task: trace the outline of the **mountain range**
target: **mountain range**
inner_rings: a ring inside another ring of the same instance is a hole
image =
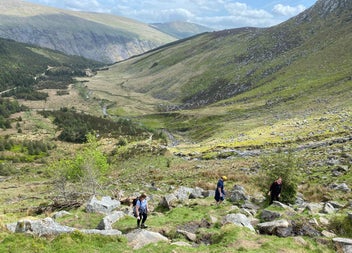
[[[119,61],[144,52],[169,42],[174,41],[183,36],[189,36],[206,28],[192,24],[181,27],[171,23],[167,24],[149,25],[126,18],[105,14],[70,11],[42,6],[19,0],[0,0],[0,37],[1,37],[60,51],[70,55],[78,55],[86,58],[108,63]]]

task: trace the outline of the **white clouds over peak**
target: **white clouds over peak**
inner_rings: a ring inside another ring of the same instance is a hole
[[[292,16],[296,15],[301,12],[305,10],[306,9],[305,6],[301,5],[298,5],[294,7],[290,6],[285,6],[281,4],[278,4],[274,6],[273,11],[275,13],[284,16]]]
[[[266,27],[280,23],[297,14],[314,4],[318,0],[175,0],[171,1],[163,0],[25,0],[36,3],[74,10],[96,12],[105,12],[137,20],[146,23],[159,23],[175,21],[186,21],[211,27],[217,30],[249,26]]]

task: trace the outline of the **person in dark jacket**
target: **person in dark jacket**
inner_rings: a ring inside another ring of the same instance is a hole
[[[216,201],[217,205],[221,204],[225,197],[224,182],[225,180],[226,182],[227,178],[226,176],[222,176],[218,181],[215,191],[215,197],[214,197]]]
[[[274,202],[272,201],[280,201],[280,196],[282,188],[282,178],[280,177],[278,177],[277,180],[275,180],[271,185],[268,194],[270,197],[270,201],[269,205],[270,205]]]

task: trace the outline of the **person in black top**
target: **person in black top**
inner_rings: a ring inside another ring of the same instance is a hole
[[[216,201],[217,206],[218,205],[222,203],[225,197],[224,182],[225,180],[226,182],[227,178],[226,176],[222,176],[218,181],[215,191],[215,195],[214,197]]]
[[[280,196],[282,187],[282,178],[280,177],[278,177],[277,180],[275,180],[271,185],[268,194],[270,197],[270,201],[269,205],[270,205],[274,202],[272,201],[281,201],[279,200]]]

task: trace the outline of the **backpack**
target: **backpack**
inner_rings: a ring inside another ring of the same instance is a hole
[[[132,203],[133,209],[133,213],[134,217],[137,217],[136,209],[136,205],[139,199],[137,198],[139,197],[137,197],[133,199]]]

